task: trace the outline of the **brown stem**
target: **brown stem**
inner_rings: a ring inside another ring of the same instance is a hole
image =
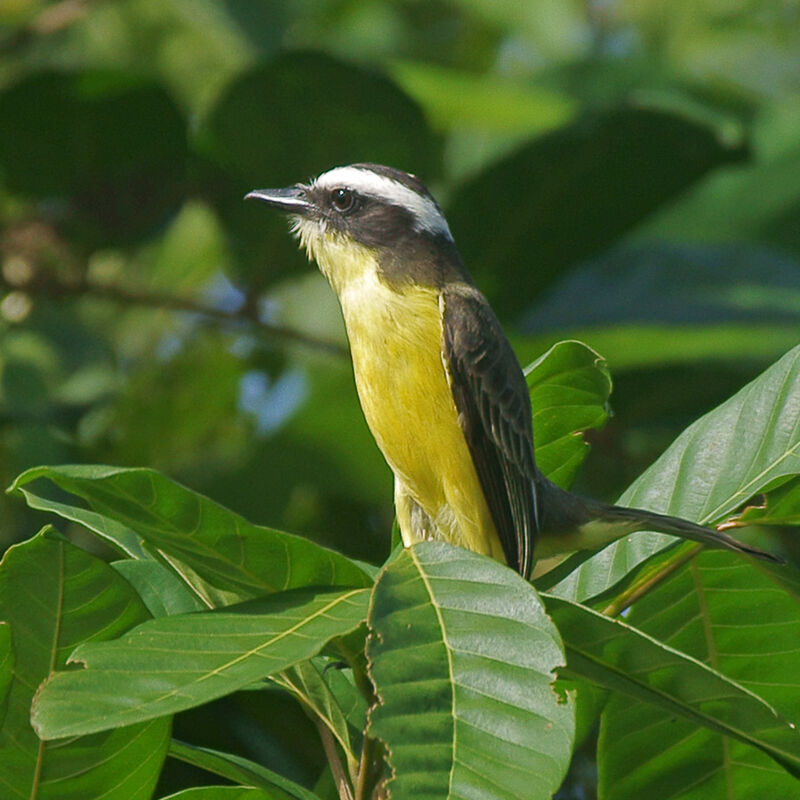
[[[157,293],[110,284],[98,283],[87,278],[69,281],[49,275],[45,277],[35,276],[30,279],[10,284],[12,288],[33,295],[52,297],[79,296],[90,296],[126,305],[136,305],[160,309],[196,313],[213,319],[231,321],[246,321],[261,328],[269,335],[299,343],[307,347],[325,351],[338,356],[346,356],[346,349],[339,345],[304,333],[289,327],[267,322],[259,318],[257,307],[252,303],[244,303],[239,309],[233,310],[222,309],[182,296],[164,293]]]
[[[51,35],[67,28],[84,17],[88,10],[89,0],[62,0],[60,2],[47,6],[34,16],[27,25],[19,28],[14,34],[0,42],[0,52],[7,53],[20,49],[36,38]]]
[[[616,616],[639,599],[652,590],[702,550],[703,545],[696,545],[688,550],[683,554],[670,561],[655,572],[635,582],[614,599],[615,600],[602,610],[603,615]]]
[[[316,726],[335,781],[340,800],[354,800],[352,790],[333,735],[327,726],[316,714],[312,714],[312,718]]]

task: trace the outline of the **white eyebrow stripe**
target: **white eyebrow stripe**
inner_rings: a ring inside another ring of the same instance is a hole
[[[434,202],[429,198],[421,195],[394,179],[378,174],[370,170],[348,166],[334,168],[320,175],[313,184],[317,187],[328,189],[344,186],[360,193],[382,199],[392,204],[405,208],[415,217],[418,228],[426,230],[435,235],[444,235],[452,241],[452,235],[446,220]]]

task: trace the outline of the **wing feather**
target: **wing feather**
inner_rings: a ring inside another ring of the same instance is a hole
[[[442,292],[444,328],[443,350],[459,419],[493,520],[508,563],[526,577],[530,575],[534,542],[538,531],[531,411],[527,386],[519,363],[492,310],[483,296],[474,287],[460,283],[447,285]]]

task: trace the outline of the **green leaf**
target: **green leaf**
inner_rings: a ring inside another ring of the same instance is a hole
[[[567,267],[609,246],[659,206],[671,200],[715,166],[742,158],[742,149],[726,147],[711,128],[670,113],[628,107],[593,115],[534,140],[466,182],[454,195],[447,217],[467,266],[502,317],[519,313]]]
[[[727,401],[691,425],[670,447],[620,498],[620,504],[644,508],[706,523],[713,523],[724,519],[743,503],[776,481],[800,473],[800,404],[794,401],[800,394],[800,347],[796,347]],[[580,601],[601,594],[624,578],[629,572],[656,552],[675,543],[674,537],[650,533],[634,535],[614,543],[586,562],[552,590],[553,594]]]
[[[532,405],[536,464],[550,480],[565,488],[569,488],[590,447],[581,435],[585,430],[602,428],[609,416],[607,403],[612,386],[609,372],[601,356],[585,344],[575,341],[565,341],[556,344],[525,369]]]
[[[173,739],[169,748],[169,756],[200,768],[236,783],[252,785],[270,792],[270,798],[277,800],[320,800],[316,795],[298,784],[261,765],[239,756],[207,748],[191,745]]]
[[[137,592],[152,616],[156,618],[204,610],[207,608],[172,571],[157,561],[130,559],[111,563],[111,566],[130,583]]]
[[[205,786],[182,790],[164,797],[160,800],[275,800],[281,796],[259,788],[249,787],[214,786]]]
[[[625,699],[616,698],[612,702],[623,708],[632,704],[630,698],[658,706],[672,718],[678,715],[691,722],[758,748],[795,775],[800,778],[800,731],[759,696],[698,660],[663,643],[621,621],[612,619],[585,606],[551,596],[545,596],[546,607],[562,635],[567,655],[567,668],[561,671],[562,675],[587,679],[602,687],[626,695]],[[641,711],[642,703],[635,705]]]
[[[0,785],[3,796],[63,800],[102,797],[120,800],[149,799],[157,780],[168,745],[170,722],[167,718],[83,738],[52,744],[40,741],[30,724],[31,705],[37,686],[55,670],[64,668],[69,653],[81,642],[114,638],[149,616],[131,587],[107,565],[46,529],[34,538],[7,551],[0,566],[0,616],[10,622],[14,632],[15,671],[7,697],[7,710],[0,733]]]
[[[182,790],[164,797],[160,800],[278,800],[281,796],[259,788],[249,787],[214,786],[205,786]]]
[[[365,589],[333,592],[295,591],[275,594],[230,608],[208,612],[164,617],[145,623],[114,642],[82,645],[71,654],[70,662],[83,662],[86,668],[56,673],[40,688],[32,713],[33,726],[47,739],[93,732],[175,713],[229,694],[317,654],[330,639],[348,633],[364,621],[369,592]]]
[[[115,550],[133,559],[146,559],[151,557],[134,531],[106,516],[93,511],[39,495],[28,489],[23,489],[21,483],[15,482],[7,491],[19,491],[31,508],[56,514],[64,519],[78,523],[94,533]],[[23,478],[24,474],[18,477]]]
[[[11,628],[7,622],[0,622],[0,726],[2,726],[6,711],[6,705],[5,700],[13,678],[14,662],[14,654],[12,645]]]
[[[82,465],[34,468],[20,475],[8,491],[19,491],[29,498],[34,492],[22,488],[39,478],[46,478],[62,489],[83,498],[103,520],[92,519],[94,526],[102,526],[105,519],[134,531],[154,553],[163,557],[210,606],[303,586],[370,586],[373,582],[357,565],[345,557],[298,536],[251,524],[240,516],[152,470]],[[58,513],[59,509],[50,502],[49,507]]]
[[[455,70],[424,62],[395,62],[389,65],[390,73],[403,89],[423,105],[432,121],[440,129],[456,129],[473,128],[501,133],[523,133],[527,138],[565,123],[575,115],[578,106],[573,99],[564,93],[532,84],[499,79],[495,73],[480,73]]]
[[[675,714],[632,699],[615,697],[607,704],[602,717],[598,761],[601,796],[621,800],[645,797],[660,800],[677,797],[722,797],[743,800],[753,797],[795,797],[800,785],[800,752],[797,729],[800,724],[800,705],[796,682],[800,671],[800,620],[796,597],[751,564],[729,553],[705,551],[634,605],[626,620],[649,636],[703,663],[759,696],[791,722],[791,731],[783,725],[769,730],[769,719],[752,707],[715,705],[715,712],[729,711],[740,730],[758,734],[758,742],[743,743],[696,726],[692,721],[675,719]],[[764,752],[775,758],[776,749],[782,757],[777,759],[794,777],[781,769]],[[629,742],[636,741],[637,759],[631,762]]]
[[[393,798],[437,799],[463,797],[548,799],[561,783],[570,760],[574,723],[573,704],[553,691],[553,671],[564,662],[558,633],[548,618],[534,589],[514,572],[492,560],[442,543],[423,543],[403,552],[385,568],[374,589],[368,623],[372,631],[368,644],[369,669],[380,703],[370,711],[369,734],[385,742],[393,774],[389,787]]]
[[[360,729],[351,728],[337,696],[323,676],[324,671],[335,673],[340,672],[331,664],[332,669],[326,670],[327,662],[318,663],[315,659],[296,664],[273,678],[274,682],[287,690],[301,701],[311,714],[315,714],[327,726],[338,742],[344,753],[351,779],[355,782],[358,770],[358,755],[361,751],[362,739],[361,733],[366,719],[366,703],[362,704],[364,713]],[[340,676],[337,686],[356,691],[353,684]],[[353,693],[348,691],[344,700],[353,701]]]

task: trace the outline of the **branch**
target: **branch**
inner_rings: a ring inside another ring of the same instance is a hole
[[[89,0],[60,0],[62,1],[46,7],[33,17],[28,24],[21,27],[0,43],[0,52],[9,53],[24,47],[27,43],[38,37],[51,35],[67,28],[84,17],[88,10]]]
[[[331,768],[338,792],[341,800],[354,800],[352,791],[333,736],[325,723],[312,710],[311,717],[318,730],[327,759]]]
[[[65,280],[48,273],[32,273],[21,276],[19,280],[10,281],[6,275],[5,282],[10,288],[36,296],[58,298],[72,296],[90,296],[125,305],[135,305],[153,308],[194,313],[214,319],[235,322],[244,321],[259,328],[271,336],[294,342],[341,357],[346,357],[348,351],[342,346],[282,325],[266,322],[260,318],[255,303],[246,301],[236,310],[224,309],[186,297],[165,293],[158,293],[92,281],[85,276],[74,280]]]

